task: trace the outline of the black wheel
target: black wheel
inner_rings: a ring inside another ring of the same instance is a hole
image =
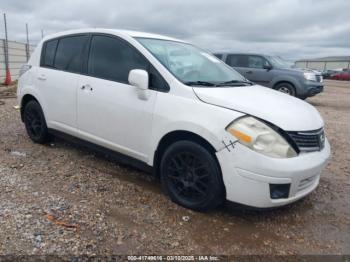
[[[49,141],[51,137],[48,131],[46,123],[42,109],[38,102],[34,100],[31,100],[25,105],[23,113],[23,118],[26,129],[27,132],[32,141],[36,142],[37,143],[44,143]]]
[[[275,88],[276,90],[281,92],[292,96],[296,96],[296,94],[294,86],[288,83],[281,83],[277,85],[276,86]]]
[[[166,190],[173,201],[183,206],[194,210],[203,211],[213,209],[223,202],[225,198],[225,191],[219,166],[211,153],[199,144],[189,141],[180,141],[171,145],[165,152],[162,158],[160,167],[162,187]]]

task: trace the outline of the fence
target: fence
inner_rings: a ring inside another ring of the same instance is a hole
[[[8,41],[8,58],[9,68],[11,76],[12,81],[16,80],[17,79],[19,75],[19,71],[22,65],[25,64],[28,59],[30,55],[34,50],[34,46],[30,45],[28,49],[27,44],[13,41]],[[6,55],[5,46],[5,41],[4,39],[0,39],[0,83],[3,83],[5,80],[6,74],[5,53]]]

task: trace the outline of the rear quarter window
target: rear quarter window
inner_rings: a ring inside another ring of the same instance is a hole
[[[42,58],[41,62],[42,60],[41,66],[49,67],[53,67],[54,63],[54,59],[57,46],[58,40],[53,40],[45,43],[43,47]]]

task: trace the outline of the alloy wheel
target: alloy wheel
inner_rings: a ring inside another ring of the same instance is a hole
[[[193,154],[188,152],[182,152],[173,156],[170,160],[166,170],[166,175],[169,180],[169,184],[170,188],[177,197],[182,199],[193,203],[197,203],[201,202],[206,199],[210,180],[210,170],[209,165],[202,160],[197,157]]]

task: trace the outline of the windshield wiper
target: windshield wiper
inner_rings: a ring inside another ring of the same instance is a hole
[[[191,81],[183,83],[186,85],[193,86],[215,86],[215,84],[210,82],[202,81]]]
[[[222,86],[240,86],[248,84],[249,85],[254,85],[254,83],[250,81],[246,80],[229,80],[231,81],[227,81],[214,85],[219,87]]]

